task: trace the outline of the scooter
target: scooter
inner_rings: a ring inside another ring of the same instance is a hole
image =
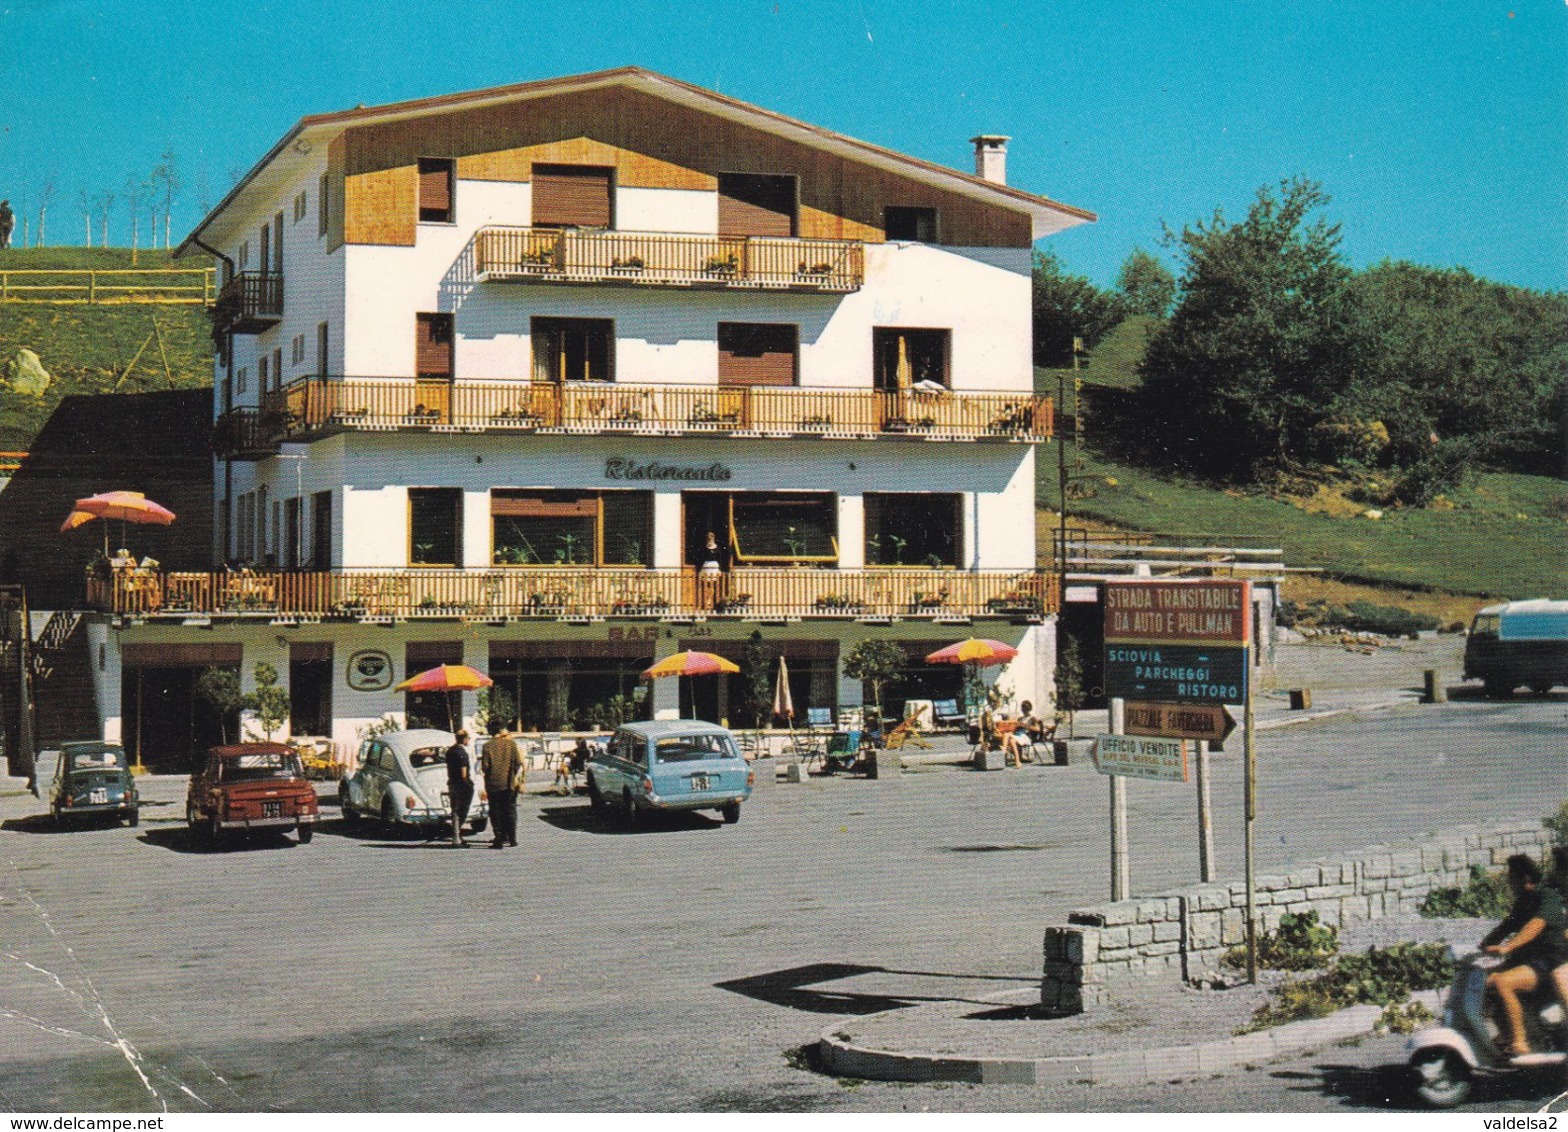
[[[1455,977],[1444,1007],[1443,1025],[1416,1032],[1407,1044],[1417,1098],[1433,1108],[1449,1108],[1464,1102],[1478,1074],[1533,1070],[1568,1064],[1564,1041],[1565,1014],[1550,983],[1537,988],[1525,1002],[1525,1023],[1533,1054],[1513,1058],[1501,1047],[1501,1030],[1485,1009],[1488,974],[1503,963],[1499,957],[1479,952],[1462,953],[1454,949]]]

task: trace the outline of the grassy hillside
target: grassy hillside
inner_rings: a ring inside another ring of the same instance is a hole
[[[1096,434],[1089,424],[1081,480],[1073,485],[1078,498],[1069,503],[1069,518],[1201,539],[1217,544],[1268,545],[1284,548],[1287,565],[1322,568],[1325,576],[1380,585],[1460,594],[1517,598],[1568,594],[1568,484],[1553,478],[1487,473],[1431,508],[1384,510],[1378,519],[1365,517],[1366,505],[1352,503],[1326,486],[1308,498],[1279,498],[1259,490],[1222,489],[1161,476],[1114,460],[1115,437]],[[1134,318],[1108,335],[1080,369],[1088,399],[1097,385],[1123,391],[1137,386],[1136,368],[1152,328],[1151,320]],[[1052,505],[1059,495],[1054,451],[1039,459],[1039,500]],[[1036,370],[1036,389],[1054,395],[1058,376],[1055,370]]]
[[[0,382],[0,450],[24,450],[64,395],[114,392],[135,392],[211,385],[212,349],[207,316],[200,305],[118,303],[98,305],[0,301],[0,375],[21,347],[33,350],[52,380],[41,398],[21,393]],[[0,251],[0,270],[70,270],[132,267],[129,249],[33,248]],[[167,253],[142,251],[135,266],[145,269],[171,265]],[[155,321],[162,338],[162,354],[156,337],[135,357],[154,330]],[[204,266],[200,259],[174,262],[175,267]]]

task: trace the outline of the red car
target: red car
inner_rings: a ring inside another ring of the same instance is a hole
[[[262,830],[282,832],[294,827],[301,845],[310,841],[319,815],[314,786],[305,778],[299,755],[290,747],[275,743],[244,743],[210,748],[203,768],[192,775],[188,790],[187,817],[191,830],[215,843],[226,833]]]

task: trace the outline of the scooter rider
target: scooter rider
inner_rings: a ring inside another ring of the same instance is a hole
[[[1507,917],[1482,940],[1483,951],[1505,958],[1503,965],[1489,975],[1487,981],[1501,1003],[1507,1035],[1507,1053],[1514,1058],[1531,1054],[1524,1025],[1524,1016],[1520,996],[1552,983],[1552,971],[1565,961],[1565,927],[1568,923],[1561,894],[1556,889],[1543,885],[1539,865],[1526,854],[1515,854],[1507,859],[1507,878],[1514,895],[1514,904]]]

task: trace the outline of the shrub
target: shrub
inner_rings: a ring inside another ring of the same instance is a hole
[[[1263,932],[1257,940],[1258,964],[1263,967],[1276,970],[1306,970],[1325,967],[1338,952],[1337,928],[1319,923],[1317,911],[1310,910],[1301,914],[1283,914],[1277,931]],[[1246,967],[1246,950],[1245,946],[1233,948],[1224,955],[1222,962],[1226,965],[1238,969]]]
[[[1364,1003],[1381,1004],[1386,1008],[1378,1025],[1400,1033],[1409,1032],[1432,1017],[1423,1005],[1407,1002],[1412,991],[1448,986],[1455,969],[1444,945],[1404,943],[1385,949],[1372,948],[1364,955],[1339,956],[1326,971],[1309,978],[1288,980],[1275,989],[1271,1000],[1258,1008],[1249,1024],[1237,1032],[1247,1033],[1298,1020],[1324,1016],[1347,1007]]]
[[[1559,808],[1556,813],[1545,818],[1543,824],[1551,834],[1553,844],[1558,845],[1568,846],[1568,802],[1564,802]]]
[[[1500,872],[1491,872],[1478,865],[1472,865],[1467,883],[1462,887],[1454,886],[1432,889],[1418,908],[1421,915],[1431,918],[1499,918],[1506,915],[1512,903],[1512,897],[1505,875]]]

